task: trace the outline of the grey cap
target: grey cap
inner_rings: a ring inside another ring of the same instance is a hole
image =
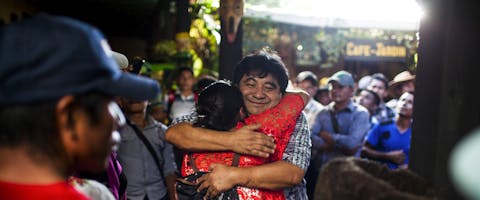
[[[112,56],[115,60],[118,65],[119,65],[120,69],[124,69],[128,67],[129,63],[127,57],[123,54],[122,54],[114,51],[110,51],[112,52]]]
[[[306,80],[309,79],[313,81],[315,86],[319,85],[318,84],[318,79],[317,77],[313,72],[309,71],[303,71],[301,72],[297,75],[296,80],[297,82],[301,82]]]
[[[352,76],[349,72],[342,70],[340,71],[339,71],[334,74],[329,78],[328,83],[332,82],[330,81],[335,81],[339,83],[340,85],[345,86],[349,86],[353,87],[354,85],[354,81]]]

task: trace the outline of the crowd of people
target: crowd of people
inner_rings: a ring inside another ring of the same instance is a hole
[[[341,70],[328,77],[326,87],[319,87],[319,78],[312,71],[302,71],[292,80],[281,58],[272,51],[260,50],[244,56],[235,67],[232,80],[218,80],[214,77],[204,76],[197,81],[190,66],[179,66],[175,71],[176,90],[160,92],[159,82],[148,77],[148,70],[142,70],[146,61],[139,57],[131,60],[121,53],[112,51],[102,33],[95,27],[71,18],[42,14],[5,26],[0,33],[0,185],[0,199],[81,199],[152,200],[179,199],[180,182],[194,185],[197,192],[207,199],[314,199],[322,178],[321,172],[330,161],[345,157],[361,159],[374,165],[387,167],[391,170],[408,169],[411,132],[413,120],[414,86],[415,76],[406,71],[398,74],[391,82],[381,73],[370,74],[362,83],[355,81],[351,73]],[[201,172],[193,181],[185,178]]]

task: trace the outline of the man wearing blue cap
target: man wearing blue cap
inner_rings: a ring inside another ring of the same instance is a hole
[[[0,199],[88,199],[67,184],[67,179],[74,171],[81,170],[99,172],[105,170],[110,155],[119,138],[116,130],[125,123],[125,118],[113,100],[114,95],[134,99],[149,99],[155,97],[159,91],[158,83],[153,80],[126,73],[122,73],[112,57],[111,51],[102,34],[94,27],[73,19],[40,14],[24,21],[7,25],[0,31]]]
[[[328,80],[328,86],[332,102],[323,108],[316,117],[316,122],[312,129],[312,151],[317,151],[321,156],[321,166],[335,157],[344,156],[352,156],[359,150],[362,145],[363,139],[369,128],[369,114],[367,109],[360,105],[352,101],[354,90],[354,81],[350,73],[342,70],[335,73]]]

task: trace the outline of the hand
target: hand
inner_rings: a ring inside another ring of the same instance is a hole
[[[333,138],[329,132],[325,131],[321,131],[320,133],[320,137],[324,140],[325,144],[321,149],[323,150],[330,151],[328,150],[333,150],[334,146],[334,142]]]
[[[214,197],[232,188],[238,183],[235,181],[239,179],[235,178],[235,173],[231,172],[237,168],[230,166],[216,163],[212,163],[210,167],[210,172],[197,179],[199,186],[197,190],[200,191],[207,189],[206,193],[205,198],[209,199]]]
[[[242,154],[246,154],[265,158],[269,157],[269,155],[274,153],[276,145],[275,145],[273,137],[265,135],[264,133],[254,131],[259,128],[260,128],[261,124],[255,124],[253,125],[247,125],[239,129],[233,131],[231,142],[231,150],[237,153]]]
[[[403,152],[403,150],[394,150],[396,151],[391,151],[387,153],[387,155],[390,159],[393,162],[397,164],[402,164],[406,158],[406,156]]]
[[[312,145],[311,152],[311,156],[310,160],[312,160],[316,158],[319,152],[319,148],[313,148],[313,147]]]
[[[347,156],[354,156],[362,146],[363,145],[359,145],[353,148],[354,149],[342,148],[340,149],[343,154]]]

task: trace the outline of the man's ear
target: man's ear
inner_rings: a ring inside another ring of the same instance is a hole
[[[241,120],[242,120],[247,117],[248,117],[249,113],[248,115],[248,112],[245,107],[242,106],[239,111],[239,115]]]
[[[57,125],[59,134],[61,139],[64,144],[67,144],[76,140],[77,138],[77,134],[75,130],[75,123],[73,119],[72,118],[73,116],[72,105],[74,102],[74,98],[72,95],[68,95],[63,97],[57,102],[55,110],[56,114]]]
[[[354,95],[355,90],[353,86],[348,86],[350,93],[349,94],[351,95],[349,95],[351,99]]]
[[[71,129],[70,117],[71,113],[72,105],[74,101],[74,97],[70,95],[62,97],[60,100],[59,99],[56,105],[55,112],[57,120],[57,124],[59,131],[64,131],[67,129]]]

